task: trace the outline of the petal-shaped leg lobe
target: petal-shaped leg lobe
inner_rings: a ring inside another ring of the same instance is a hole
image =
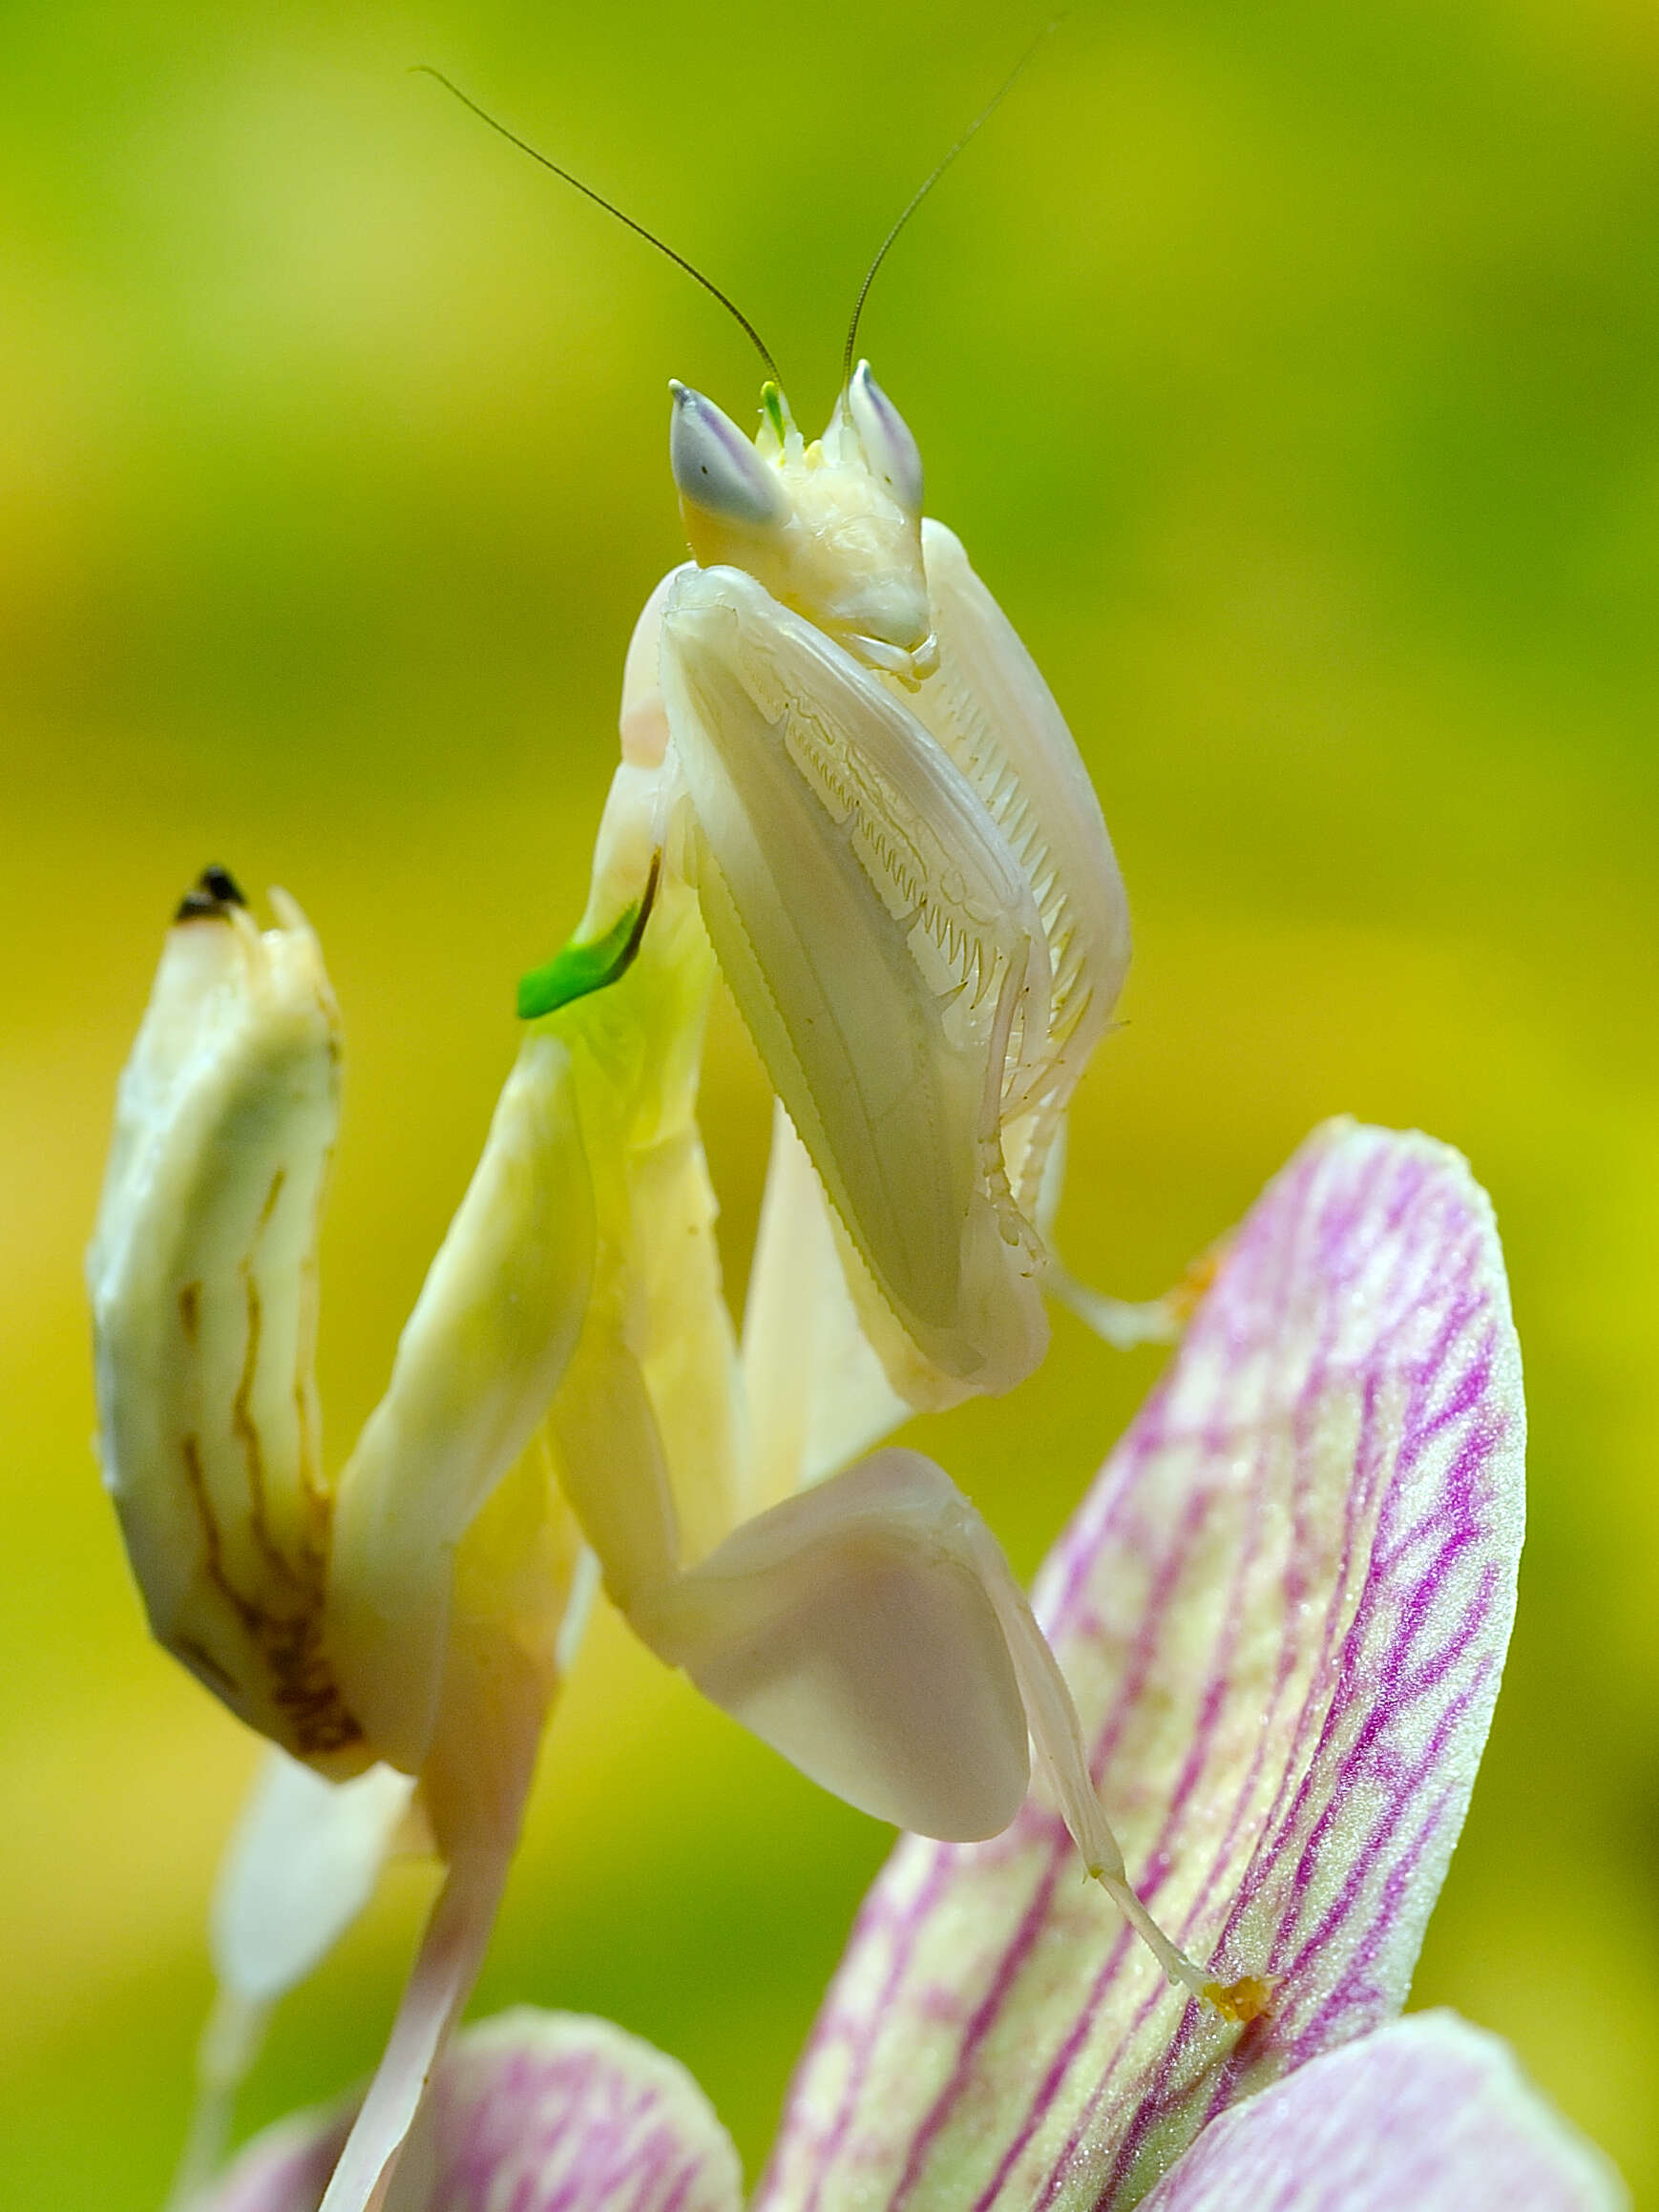
[[[979,1837],[1000,1832],[1019,1807],[1028,1781],[1027,1721],[1002,1628],[972,1541],[978,1517],[942,1471],[916,1453],[889,1450],[745,1524],[698,1567],[650,1597],[635,1623],[663,1658],[683,1667],[700,1688],[825,1787],[876,1817],[938,1836]]]

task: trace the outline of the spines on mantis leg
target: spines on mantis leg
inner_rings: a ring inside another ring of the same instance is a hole
[[[1042,919],[1053,981],[1045,1035],[1031,1037],[1022,1066],[1010,1066],[1004,1100],[1010,1172],[1020,1211],[1033,1218],[1046,1157],[1078,1079],[1109,1024],[1130,963],[1130,931],[1126,894],[1095,789],[1048,684],[951,530],[930,516],[922,525],[922,547],[939,666],[924,684],[904,696],[911,709],[969,780],[1030,879]]]
[[[1031,885],[966,779],[904,706],[833,642],[736,569],[683,573],[668,595],[661,666],[674,748],[686,781],[697,890],[725,977],[864,1269],[916,1355],[893,1381],[914,1402],[945,1403],[968,1390],[1006,1388],[1032,1369],[1046,1342],[1034,1236],[1011,1200],[999,1140],[1007,1060],[1046,1031],[1049,983],[1047,946]]]

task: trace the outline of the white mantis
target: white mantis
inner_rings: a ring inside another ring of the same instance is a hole
[[[693,557],[651,595],[626,657],[620,765],[599,830],[588,908],[571,947],[522,987],[531,1026],[476,1173],[402,1338],[388,1392],[335,1482],[322,1469],[312,1376],[315,1233],[336,1115],[337,1019],[314,937],[289,901],[262,937],[229,878],[211,870],[181,908],[121,1092],[115,1149],[91,1257],[104,1469],[156,1632],[220,1698],[293,1757],[348,1789],[277,1793],[229,1888],[220,1970],[252,2002],[294,1979],[366,1885],[415,1777],[421,1812],[450,1870],[386,2055],[325,2201],[325,2212],[384,2203],[431,2062],[474,1977],[512,1850],[540,1728],[578,1599],[580,1530],[613,1600],[656,1653],[824,1785],[876,1816],[943,1838],[995,1835],[1020,1805],[1035,1751],[1083,1859],[1179,1983],[1243,2017],[1257,1985],[1221,1990],[1165,1938],[1135,1896],[1095,1793],[1067,1689],[993,1536],[942,1470],[912,1451],[869,1449],[907,1412],[1020,1381],[1046,1346],[1040,1199],[1072,1090],[1119,994],[1129,954],[1125,899],[1096,798],[1050,692],[948,529],[923,518],[920,458],[901,419],[860,362],[821,440],[807,444],[771,382],[753,442],[701,394],[674,386],[670,456]],[[723,1303],[696,1103],[704,1013],[718,960],[779,1096],[771,1166],[741,1346]],[[337,1826],[346,1864],[274,1933],[262,1902],[298,1820]],[[234,2078],[248,2036],[230,2035],[219,2072]]]

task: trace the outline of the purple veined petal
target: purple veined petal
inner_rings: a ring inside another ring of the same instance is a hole
[[[316,2212],[349,2129],[350,2112],[331,2111],[295,2115],[263,2131],[237,2157],[214,2189],[188,2201],[187,2212]]]
[[[872,1892],[797,2075],[757,2212],[1023,2212],[1135,2205],[1216,2111],[1396,2013],[1468,1800],[1509,1635],[1522,1521],[1523,1411],[1519,1357],[1491,1208],[1459,1157],[1432,1140],[1334,1122],[1313,1133],[1235,1234],[1177,1353],[1040,1577],[1037,1604],[1076,1695],[1102,1795],[1142,1895],[1177,1942],[1228,1976],[1274,1976],[1271,2011],[1243,2030],[1181,1998],[1080,1871],[1059,1821],[1032,1802],[1003,1837],[973,1847],[903,1840]]]
[[[1507,2045],[1445,2011],[1409,2016],[1324,2056],[1213,2121],[1145,2201],[1144,2212],[1624,2212],[1629,2198],[1606,2157],[1568,2127],[1522,2076]]]
[[[519,2008],[459,2035],[438,2071],[423,2125],[395,2179],[388,2205],[398,2212],[740,2212],[742,2173],[734,2147],[701,2091],[681,2064],[603,2020]],[[351,2113],[336,2111],[284,2121],[249,2144],[199,2212],[315,2212],[347,2132]]]

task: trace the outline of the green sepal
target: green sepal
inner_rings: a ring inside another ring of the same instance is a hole
[[[645,890],[600,937],[586,943],[569,942],[549,963],[525,974],[517,985],[516,1011],[520,1020],[536,1019],[619,980],[636,957],[654,898],[659,863],[654,859]]]

